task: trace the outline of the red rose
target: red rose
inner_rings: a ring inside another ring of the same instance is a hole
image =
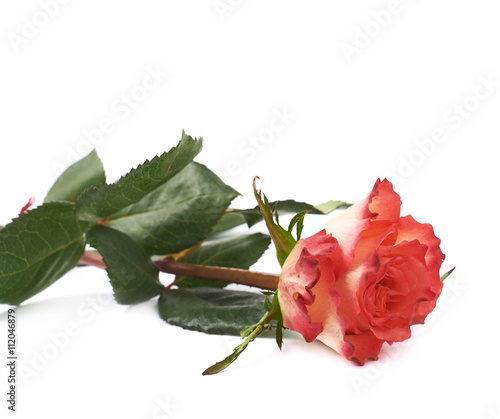
[[[392,343],[408,339],[411,335],[410,326],[417,323],[423,323],[426,317],[434,308],[442,289],[439,272],[444,256],[440,249],[440,240],[436,238],[431,225],[418,223],[410,216],[400,217],[401,200],[388,180],[378,181],[368,196],[328,222],[323,230],[312,236],[298,242],[284,263],[278,287],[278,295],[285,327],[301,333],[308,342],[318,339],[348,359],[362,365],[369,359],[376,360],[384,342]]]

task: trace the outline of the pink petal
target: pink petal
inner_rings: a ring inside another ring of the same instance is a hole
[[[364,365],[367,359],[377,360],[384,341],[377,338],[373,335],[369,334],[365,334],[361,335],[345,335],[345,344],[340,353],[349,360],[354,362],[360,365]]]
[[[321,322],[311,320],[308,310],[315,301],[315,296],[311,290],[317,283],[321,276],[319,267],[321,259],[328,255],[338,248],[338,242],[323,230],[308,238],[300,240],[289,255],[283,266],[278,288],[278,295],[285,327],[296,331],[302,334],[307,342],[311,342],[322,332],[323,326]]]

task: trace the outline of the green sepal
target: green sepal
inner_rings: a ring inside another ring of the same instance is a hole
[[[276,341],[280,350],[282,349],[283,333],[283,321],[279,302],[277,292],[263,292],[266,296],[264,302],[264,306],[266,313],[258,323],[246,327],[241,330],[240,335],[244,340],[242,344],[238,345],[228,357],[205,370],[201,375],[212,375],[222,371],[234,362],[254,339],[266,330],[267,330],[271,322],[272,321],[276,321]],[[274,295],[272,301],[268,300],[270,295]]]
[[[297,237],[297,241],[300,240],[304,225],[304,216],[310,212],[310,210],[305,210],[295,215],[291,220],[289,224],[288,231],[291,234],[293,230],[293,227],[296,226]]]
[[[441,276],[440,279],[441,282],[445,282],[443,281],[454,271],[456,267],[453,267],[453,268]]]
[[[253,341],[263,330],[263,325],[258,324],[250,334],[246,338],[243,343],[237,346],[230,355],[223,360],[206,369],[201,375],[212,375],[220,372],[225,369],[235,361],[247,347],[249,343]],[[266,319],[263,317],[262,321]]]
[[[283,319],[279,302],[278,295],[278,290],[274,294],[272,301],[272,310],[274,313],[273,318],[276,322],[276,329],[275,334],[276,342],[280,350],[282,349],[283,335]]]
[[[275,211],[280,215],[289,214],[293,214],[304,211],[309,211],[310,214],[317,215],[326,215],[338,209],[345,209],[353,205],[344,201],[331,201],[316,205],[312,205],[304,202],[300,202],[292,200],[281,200],[268,203],[271,208],[275,208]],[[250,227],[251,227],[264,219],[263,218],[257,205],[256,207],[249,209],[230,209],[224,218],[230,219],[230,227],[232,227],[246,223]]]
[[[278,261],[282,267],[289,254],[292,250],[297,242],[289,231],[285,230],[278,224],[277,224],[273,218],[273,211],[266,196],[256,189],[256,177],[253,182],[253,186],[254,194],[259,206],[260,212],[266,222],[266,226],[275,245],[277,254]]]
[[[241,338],[245,338],[251,334],[255,328],[255,325],[253,324],[249,326],[247,326],[240,331],[240,336]]]
[[[272,302],[268,299],[270,298],[265,298],[264,303],[264,309],[268,312],[272,310],[273,308]]]
[[[206,369],[201,375],[212,375],[222,371],[234,362],[254,339],[261,334],[272,319],[274,313],[268,311],[261,319],[259,322],[251,326],[244,328],[241,332],[241,336],[245,339],[242,344],[238,345],[228,357]]]

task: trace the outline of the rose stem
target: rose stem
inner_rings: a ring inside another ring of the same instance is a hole
[[[190,264],[178,262],[173,259],[168,258],[154,261],[160,271],[181,276],[211,281],[219,281],[251,286],[267,290],[276,290],[278,285],[279,275],[251,271],[243,269],[228,268],[222,267]],[[85,252],[80,261],[81,264],[95,266],[105,269],[106,267],[101,257],[98,253],[90,252]]]
[[[178,262],[172,259],[163,259],[154,261],[161,271],[186,277],[212,281],[220,281],[228,283],[233,283],[257,287],[262,289],[271,290],[277,290],[279,275],[249,271],[249,270],[213,266],[197,265]]]

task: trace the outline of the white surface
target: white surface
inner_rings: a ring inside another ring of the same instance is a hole
[[[500,88],[500,7],[497,1],[385,1],[245,2],[235,0],[178,2],[154,1],[68,1],[44,21],[43,0],[1,3],[0,130],[1,225],[7,223],[33,194],[40,204],[56,176],[56,169],[86,150],[84,130],[109,129],[97,148],[111,181],[142,161],[177,144],[183,128],[189,135],[205,137],[205,148],[197,160],[208,165],[245,196],[234,201],[236,206],[252,206],[251,185],[254,175],[260,175],[262,188],[271,199],[292,198],[318,204],[333,198],[356,202],[368,193],[376,178],[394,174],[401,177],[394,185],[403,198],[403,213],[433,224],[447,258],[443,269],[458,268],[447,282],[438,307],[424,327],[415,327],[412,340],[384,348],[381,360],[358,368],[317,342],[307,345],[297,334],[287,334],[281,354],[272,339],[257,339],[231,368],[215,377],[201,377],[203,369],[227,355],[239,339],[199,334],[168,325],[157,317],[154,301],[127,308],[113,303],[105,274],[92,267],[75,271],[18,309],[20,363],[26,367],[39,369],[34,376],[25,376],[19,391],[17,418],[168,418],[285,416],[298,417],[463,418],[494,419],[500,417],[498,335],[500,281],[498,273],[498,159]],[[446,137],[424,156],[416,145],[440,128]],[[16,49],[14,43],[35,17],[44,26]],[[280,272],[271,249],[254,269]],[[63,346],[45,364],[36,355],[49,352],[55,335]],[[0,347],[6,348],[6,307],[0,307]],[[314,233],[327,219],[307,217],[305,234]],[[349,58],[341,51],[356,38],[359,50]],[[124,106],[122,94],[141,94],[139,101]],[[289,113],[285,126],[274,124],[276,112]],[[165,74],[145,80],[150,91],[139,88],[149,72],[155,70]],[[266,144],[251,142],[258,135],[274,135]],[[469,115],[457,116],[455,105],[465,106]],[[386,17],[385,28],[376,23],[375,15]],[[358,30],[379,34],[363,40]],[[2,370],[1,390],[4,395],[7,372]],[[5,402],[1,402],[1,417],[7,417]],[[65,341],[60,333],[76,334]],[[490,78],[494,84],[481,87]]]

